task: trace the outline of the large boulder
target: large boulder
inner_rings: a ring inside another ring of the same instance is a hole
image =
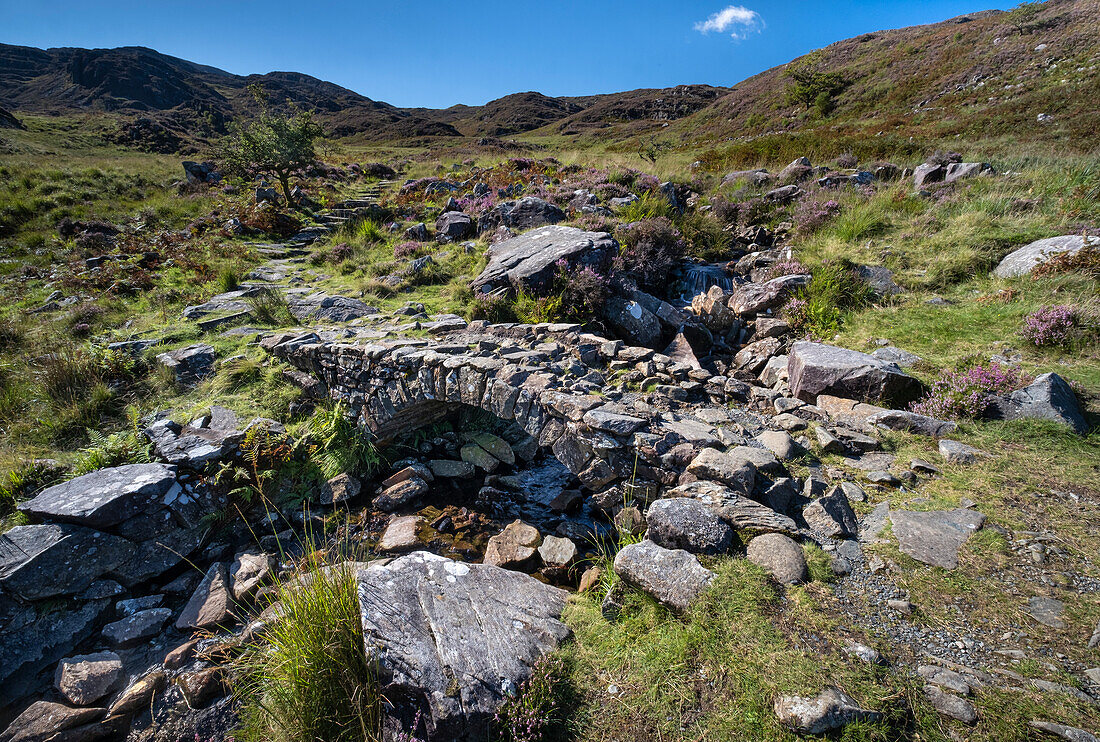
[[[611,235],[605,232],[588,232],[572,227],[553,225],[539,228],[496,244],[487,250],[488,264],[484,270],[472,283],[473,289],[487,292],[500,288],[539,291],[549,286],[557,270],[558,260],[564,260],[571,270],[587,266],[599,269],[606,267],[618,250],[618,244]]]
[[[473,236],[474,226],[471,217],[459,211],[449,211],[439,216],[436,222],[436,232],[437,240],[441,242],[455,242]]]
[[[769,533],[756,536],[749,543],[746,550],[746,558],[754,564],[763,568],[780,584],[796,584],[804,581],[808,574],[808,570],[804,552],[801,546],[788,536],[776,533]]]
[[[634,345],[653,347],[661,341],[662,329],[659,318],[639,302],[614,295],[608,299],[604,308],[604,315],[615,332],[623,339]]]
[[[480,233],[493,230],[501,226],[519,230],[526,230],[550,224],[556,224],[566,219],[566,213],[556,206],[540,198],[528,196],[515,201],[508,201],[501,203],[479,218],[478,228]]]
[[[677,611],[686,611],[691,604],[707,587],[714,578],[714,573],[702,567],[693,555],[683,550],[673,550],[662,547],[648,540],[639,543],[627,545],[618,552],[613,563],[614,570],[621,578],[650,595],[663,604]]]
[[[808,284],[812,280],[809,274],[793,274],[775,278],[761,283],[751,283],[740,286],[728,301],[729,308],[736,314],[749,316],[758,314],[778,307],[784,303],[789,296],[799,288]]]
[[[994,275],[1001,278],[1011,278],[1030,274],[1037,266],[1046,263],[1054,256],[1067,253],[1073,255],[1080,251],[1087,244],[1092,247],[1100,246],[1100,237],[1092,236],[1086,238],[1081,235],[1067,235],[1038,240],[1016,250],[1005,257],[993,271]]]
[[[789,382],[793,395],[812,404],[819,394],[883,403],[900,407],[906,406],[923,395],[924,389],[920,381],[904,373],[896,364],[883,361],[864,353],[819,343],[799,340],[790,349],[788,364]]]
[[[1034,419],[1047,420],[1067,425],[1075,432],[1082,435],[1088,433],[1089,427],[1081,411],[1074,391],[1062,377],[1055,373],[1046,373],[1037,377],[1032,384],[1009,395],[1006,401],[998,406],[1006,419]]]
[[[667,492],[666,496],[671,498],[688,497],[699,500],[733,529],[754,532],[776,532],[788,534],[798,534],[798,528],[793,520],[767,505],[740,494],[732,489],[714,481],[695,481],[675,487]],[[766,494],[761,499],[770,500]]]
[[[646,537],[655,543],[669,549],[682,549],[692,553],[715,554],[727,553],[733,543],[734,535],[732,528],[701,502],[692,498],[668,498],[654,501],[646,513],[647,530]]]
[[[358,593],[368,657],[377,661],[381,691],[399,713],[410,708],[425,709],[429,739],[471,739],[485,736],[487,725],[503,703],[531,676],[533,664],[565,639],[571,632],[560,620],[567,593],[524,574],[489,565],[459,563],[420,550],[385,564],[373,564],[358,571]]]
[[[981,512],[965,509],[957,509],[952,511],[933,511],[915,512],[900,510],[891,510],[889,514],[893,533],[897,537],[900,550],[920,562],[946,569],[954,569],[958,562],[958,550],[969,537],[982,528],[986,518]]]

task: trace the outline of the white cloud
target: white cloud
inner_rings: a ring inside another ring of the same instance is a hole
[[[764,22],[759,13],[743,6],[731,5],[718,12],[713,14],[704,21],[697,22],[694,26],[695,30],[705,34],[713,31],[723,33],[729,31],[732,38],[740,40],[746,38],[750,32],[760,32],[765,26]]]

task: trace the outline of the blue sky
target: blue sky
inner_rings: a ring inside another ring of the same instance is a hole
[[[328,2],[321,0],[0,0],[0,42],[33,46],[109,47],[137,44],[239,74],[287,70],[307,73],[398,106],[445,107],[456,103],[479,104],[508,93],[535,90],[551,95],[579,95],[690,83],[728,85],[831,42],[870,31],[931,22],[995,6],[984,0],[865,1],[861,0],[720,0],[716,2],[652,0],[610,1],[447,0]]]

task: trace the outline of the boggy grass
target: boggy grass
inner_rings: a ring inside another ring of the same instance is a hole
[[[241,728],[235,737],[244,742],[359,742],[380,740],[379,720],[381,699],[374,668],[366,656],[361,623],[354,562],[327,563],[321,552],[310,552],[300,565],[303,577],[276,585],[266,611],[274,616],[263,626],[260,643],[243,654],[237,663],[242,676],[234,691],[244,703]]]

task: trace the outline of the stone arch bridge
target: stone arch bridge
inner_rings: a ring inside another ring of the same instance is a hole
[[[317,333],[275,335],[264,340],[264,347],[296,367],[295,379],[317,398],[329,397],[346,405],[357,420],[383,441],[439,420],[460,405],[479,408],[501,419],[517,423],[594,491],[618,483],[629,489],[652,488],[649,497],[678,481],[695,452],[707,447],[753,445],[752,438],[765,427],[765,418],[728,402],[745,399],[750,387],[745,383],[678,362],[660,353],[582,332],[578,326],[565,324],[497,325],[475,322],[461,330],[430,339],[363,340],[325,339]]]

